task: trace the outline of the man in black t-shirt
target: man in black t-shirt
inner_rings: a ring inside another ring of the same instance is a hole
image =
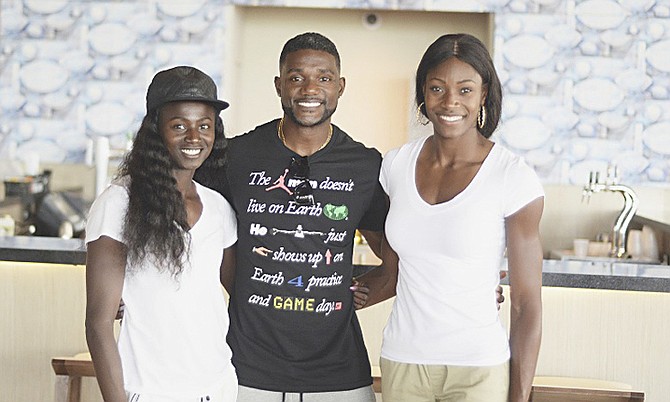
[[[284,112],[283,117],[258,126],[252,132],[230,139],[225,171],[199,169],[196,180],[221,192],[235,208],[238,220],[237,262],[235,272],[226,272],[222,280],[230,294],[230,327],[228,337],[240,386],[238,401],[352,401],[371,402],[375,401],[367,353],[351,296],[353,239],[356,229],[361,230],[373,249],[378,250],[387,209],[385,197],[378,180],[381,157],[378,151],[355,141],[329,121],[345,88],[345,79],[340,76],[340,59],[335,45],[321,34],[305,33],[288,40],[279,56],[280,75],[274,79]]]

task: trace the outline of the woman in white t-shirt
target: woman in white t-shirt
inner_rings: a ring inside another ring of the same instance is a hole
[[[86,236],[87,249],[86,282],[87,288],[86,335],[102,396],[106,402],[146,401],[177,402],[235,402],[237,393],[237,380],[226,338],[229,322],[226,303],[220,279],[234,262],[233,247],[237,239],[235,218],[231,207],[221,195],[192,181],[194,170],[205,162],[215,164],[223,161],[207,159],[213,148],[225,148],[224,126],[218,113],[229,105],[218,99],[216,86],[210,77],[193,67],[182,66],[158,72],[149,86],[146,99],[147,113],[116,180],[96,199],[89,213]],[[118,342],[114,335],[114,321],[122,299],[125,306]]]
[[[539,233],[539,224],[543,209],[544,192],[535,172],[518,157],[489,138],[498,125],[501,112],[502,89],[488,51],[478,39],[468,34],[450,34],[438,38],[426,51],[417,69],[416,82],[417,116],[432,123],[433,134],[413,141],[388,153],[383,160],[380,180],[390,199],[390,208],[385,228],[384,259],[386,273],[390,270],[392,279],[384,284],[365,280],[370,289],[368,306],[393,294],[397,295],[384,335],[381,357],[383,398],[385,402],[402,401],[528,401],[534,376],[541,338],[541,280],[542,250]],[[498,316],[495,293],[505,249],[507,254],[511,301],[510,340]]]

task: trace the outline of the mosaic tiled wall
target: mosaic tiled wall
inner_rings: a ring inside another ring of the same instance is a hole
[[[221,4],[491,12],[495,13],[495,62],[504,85],[505,98],[503,124],[494,138],[525,156],[547,183],[583,183],[591,170],[604,171],[609,163],[617,164],[623,183],[669,186],[670,182],[670,0],[662,0],[328,0],[197,0],[75,1],[53,0],[5,0],[1,1],[0,89],[0,156],[16,144],[19,156],[37,152],[44,162],[83,162],[92,137],[107,136],[114,147],[123,147],[144,113],[143,98],[146,86],[155,70],[181,63],[195,64],[218,80],[226,36]]]
[[[194,64],[220,82],[220,65],[224,52],[222,7],[216,6],[220,1],[127,1],[3,0],[1,14],[2,44],[0,48],[0,142],[5,152],[16,143],[18,157],[37,152],[43,162],[83,162],[92,139],[98,136],[109,137],[112,149],[123,149],[139,125],[145,111],[144,98],[147,85],[157,70],[180,64]]]

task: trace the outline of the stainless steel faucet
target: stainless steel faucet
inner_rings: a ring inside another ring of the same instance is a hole
[[[610,257],[625,258],[629,256],[626,249],[627,231],[629,224],[636,213],[639,205],[639,199],[636,194],[630,187],[618,183],[618,170],[615,165],[607,167],[607,174],[604,184],[600,180],[600,176],[599,172],[590,171],[588,184],[584,186],[582,194],[582,201],[589,201],[591,196],[595,192],[599,192],[604,191],[621,193],[624,199],[624,205],[622,210],[616,220],[612,230],[612,246],[610,252]]]

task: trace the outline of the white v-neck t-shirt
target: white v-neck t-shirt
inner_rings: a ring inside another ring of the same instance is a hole
[[[231,361],[232,353],[226,341],[229,324],[227,306],[220,280],[220,267],[224,249],[233,245],[237,239],[237,229],[235,215],[229,203],[217,192],[195,183],[203,208],[200,218],[189,231],[192,239],[189,259],[177,280],[167,272],[162,272],[149,260],[145,260],[143,265],[126,271],[122,293],[125,309],[118,341],[126,391],[131,393],[169,396],[173,398],[194,398],[226,390],[226,401],[234,402],[237,394],[237,378]],[[104,235],[123,243],[122,226],[128,203],[128,196],[124,180],[111,184],[97,199],[91,207],[87,224],[86,243],[91,242]]]
[[[384,334],[381,355],[387,359],[403,363],[478,366],[490,366],[504,363],[510,356],[507,334],[499,318],[496,301],[495,290],[499,282],[499,273],[505,249],[505,218],[545,194],[536,173],[521,159],[500,145],[495,144],[472,181],[464,190],[449,201],[434,205],[426,203],[418,192],[415,180],[416,161],[423,145],[428,137],[422,137],[388,153],[383,159],[380,181],[390,198],[391,204],[384,231],[390,244],[399,256],[399,272],[396,298]]]

